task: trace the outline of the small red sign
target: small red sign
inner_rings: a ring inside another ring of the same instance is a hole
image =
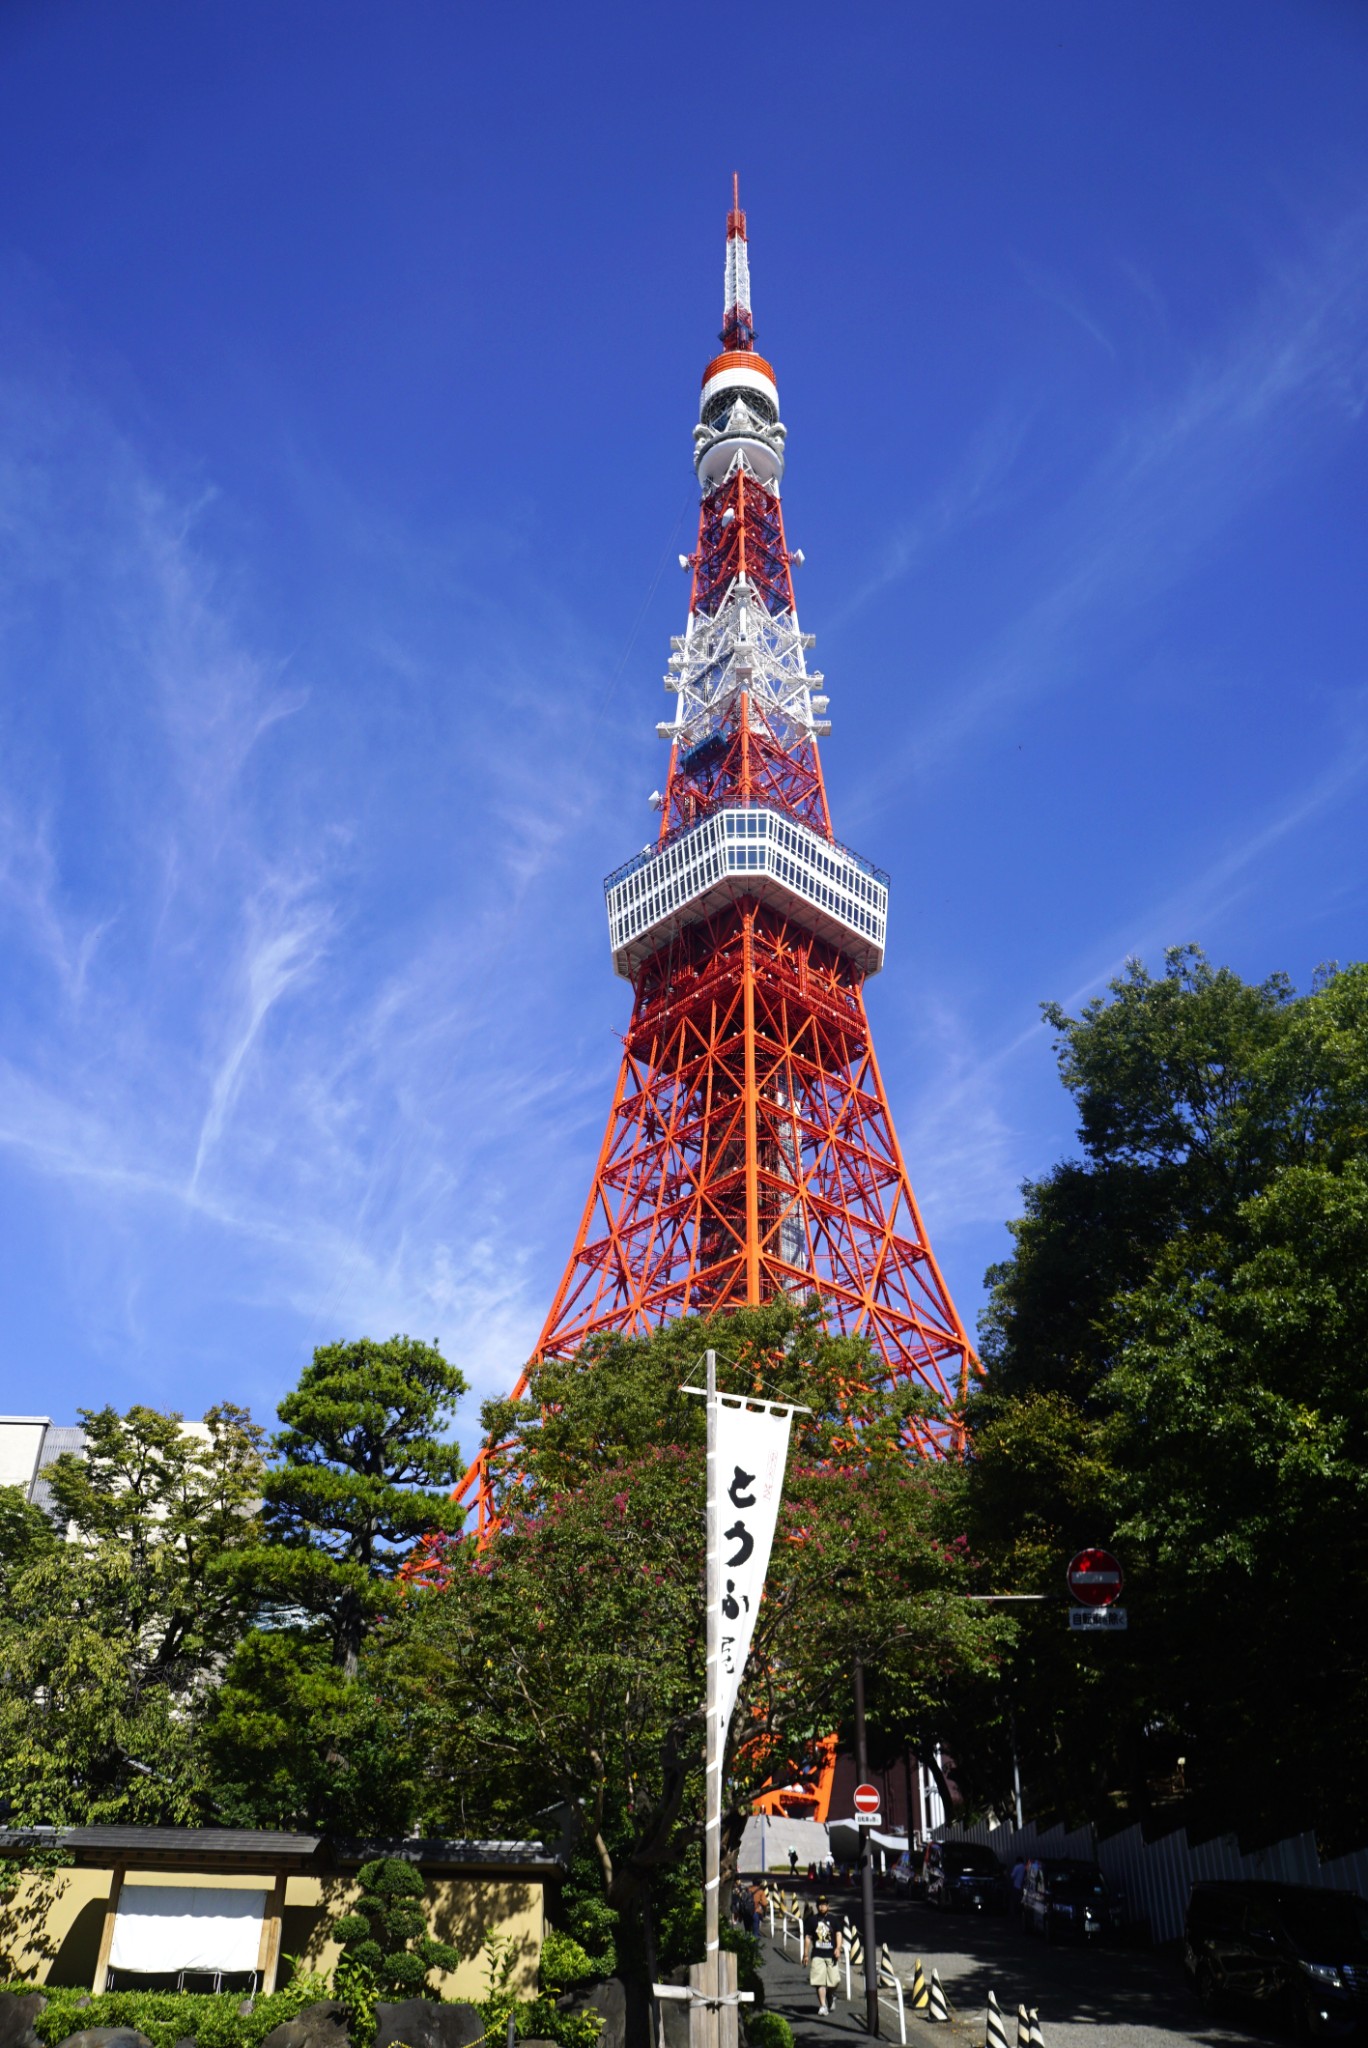
[[[853,1797],[855,1811],[860,1814],[878,1814],[880,1807],[880,1793],[874,1785],[862,1784],[856,1787]]]
[[[1089,1607],[1104,1607],[1112,1605],[1119,1597],[1124,1582],[1120,1566],[1114,1556],[1102,1549],[1090,1548],[1077,1554],[1068,1567],[1067,1580],[1069,1590],[1076,1602]]]

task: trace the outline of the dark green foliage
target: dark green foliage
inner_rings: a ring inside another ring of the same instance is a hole
[[[412,1728],[415,1698],[428,1686],[421,1651],[405,1657],[406,1613],[396,1574],[425,1534],[461,1524],[446,1490],[463,1467],[457,1445],[438,1439],[465,1384],[460,1373],[429,1346],[399,1336],[384,1344],[366,1340],[321,1348],[278,1410],[285,1427],[273,1441],[278,1461],[266,1475],[262,1534],[236,1565],[238,1583],[252,1592],[264,1624],[245,1638],[230,1662],[208,1718],[204,1747],[224,1817],[240,1824],[330,1829],[356,1833],[406,1834],[418,1808],[421,1768]]]
[[[274,1826],[347,1835],[405,1834],[416,1806],[419,1772],[411,1735],[410,1695],[404,1672],[395,1670],[391,1632],[370,1632],[353,1682],[333,1662],[330,1645],[301,1631],[254,1631],[241,1642],[209,1707],[203,1745],[212,1773],[217,1814],[225,1824]]]
[[[434,1347],[399,1336],[381,1344],[367,1339],[321,1347],[278,1412],[285,1427],[273,1440],[278,1460],[265,1481],[264,1541],[242,1567],[259,1596],[287,1617],[307,1613],[349,1679],[356,1676],[365,1633],[393,1600],[393,1578],[418,1541],[430,1531],[459,1527],[463,1514],[449,1500],[450,1487],[463,1469],[459,1447],[438,1437],[466,1386],[463,1377]]]
[[[1352,1847],[1368,1830],[1368,1729],[1359,1706],[1368,1683],[1368,985],[1368,967],[1328,976],[1302,998],[1279,976],[1255,989],[1185,948],[1157,981],[1136,965],[1078,1020],[1053,1011],[1063,1077],[1078,1101],[1083,1155],[1029,1189],[1013,1259],[996,1272],[984,1348],[992,1377],[975,1401],[970,1533],[1005,1587],[1049,1593],[1056,1602],[1025,1621],[1010,1676],[1029,1791],[1037,1808],[1071,1818],[1185,1820],[1201,1832],[1235,1828],[1254,1840],[1314,1826],[1325,1843]],[[1128,1572],[1129,1634],[1099,1642],[1067,1636],[1062,1572],[1072,1550],[1099,1541],[1117,1549]],[[1001,1800],[1011,1767],[1003,1721],[966,1722],[951,1741],[958,1763]]]
[[[455,1970],[461,1959],[453,1947],[430,1937],[422,1904],[425,1888],[421,1875],[412,1864],[397,1858],[378,1858],[363,1865],[358,1874],[359,1895],[350,1912],[335,1920],[332,1931],[349,1963],[369,1977],[381,1997],[403,1998],[426,1994],[432,1969]]]

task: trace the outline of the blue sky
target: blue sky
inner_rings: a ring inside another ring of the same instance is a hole
[[[971,1321],[1020,1189],[1073,1144],[1039,1002],[1082,1003],[1132,955],[1194,940],[1250,978],[1365,956],[1368,739],[1365,410],[1368,383],[1368,14],[1358,0],[963,1],[744,11],[291,0],[7,0],[0,33],[0,1408],[69,1418],[78,1405],[247,1401],[265,1418],[317,1343],[359,1333],[436,1336],[484,1394],[506,1385],[532,1341],[573,1241],[631,999],[609,964],[600,880],[650,833],[667,635],[681,629],[696,501],[689,451],[699,377],[720,323],[724,216],[733,168],[749,215],[758,343],[777,367],[789,441],[786,513],[835,724],[824,755],[838,834],[893,874],[890,953],[869,1005],[904,1148],[950,1285]]]

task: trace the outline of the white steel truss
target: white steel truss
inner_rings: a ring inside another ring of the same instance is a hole
[[[830,721],[824,717],[829,699],[818,693],[824,676],[806,668],[805,653],[815,636],[802,634],[792,610],[773,617],[744,577],[736,578],[716,614],[691,613],[685,635],[674,636],[665,687],[679,698],[675,717],[658,725],[659,735],[692,749],[712,732],[722,729],[742,692],[747,692],[753,728],[767,730],[785,748],[830,731]]]

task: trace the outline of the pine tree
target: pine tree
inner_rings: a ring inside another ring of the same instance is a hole
[[[366,1631],[393,1597],[390,1587],[399,1568],[425,1533],[459,1528],[464,1511],[452,1505],[448,1492],[463,1468],[458,1446],[439,1437],[467,1383],[435,1347],[398,1335],[384,1344],[367,1339],[321,1347],[277,1412],[285,1426],[272,1441],[279,1460],[264,1482],[264,1540],[242,1566],[279,1622],[307,1622],[327,1637],[334,1663],[354,1680]]]

